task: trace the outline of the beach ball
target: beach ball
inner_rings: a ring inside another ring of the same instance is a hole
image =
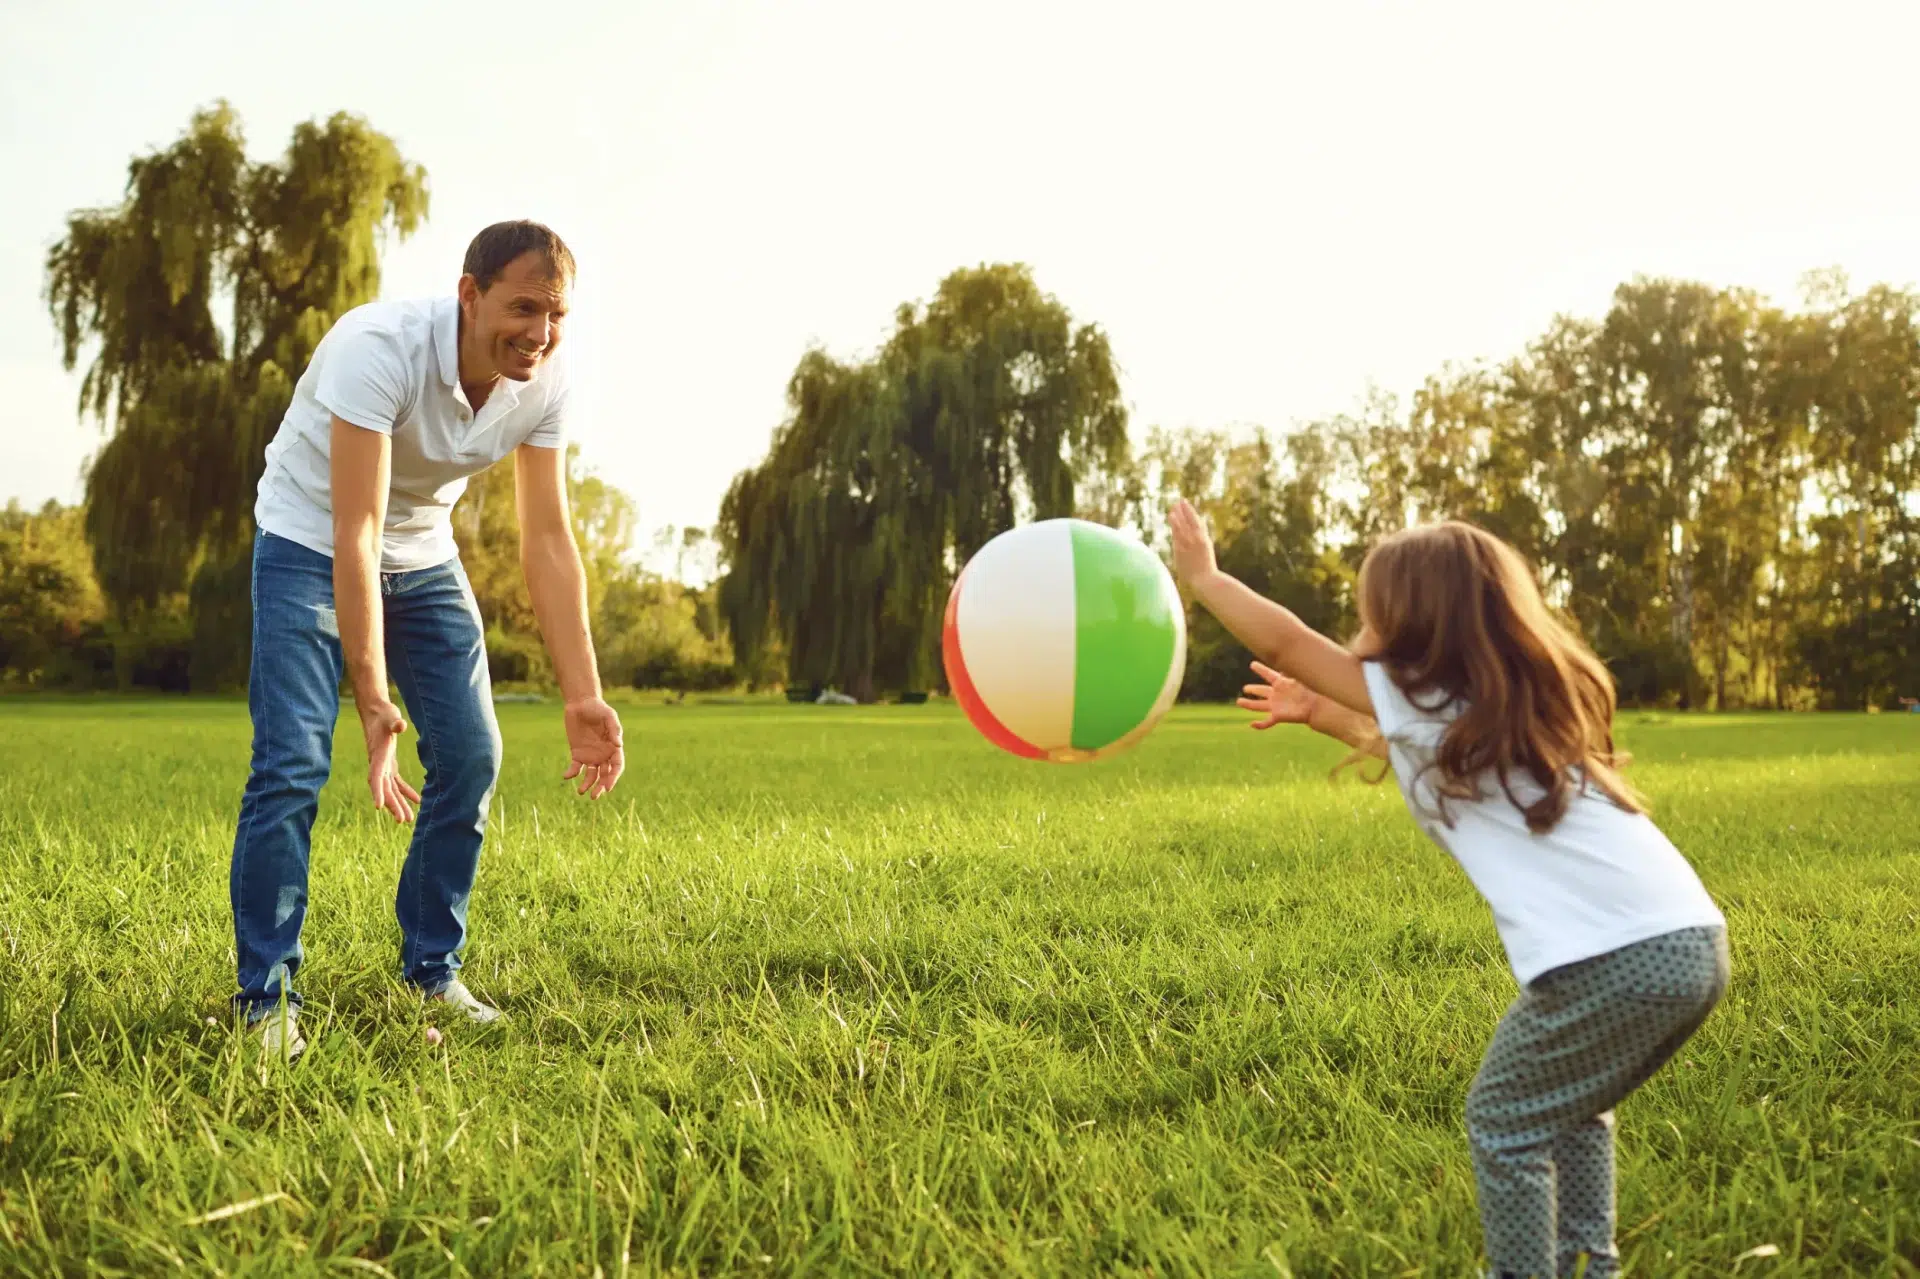
[[[1125,751],[1149,733],[1175,700],[1187,657],[1184,610],[1171,575],[1156,554],[1138,540],[1089,521],[1061,518],[1020,526],[994,537],[967,562],[950,594],[943,627],[942,652],[949,685],[974,727],[996,746],[1024,758],[1079,763]]]

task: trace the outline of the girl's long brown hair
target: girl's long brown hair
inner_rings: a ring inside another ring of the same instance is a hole
[[[1612,676],[1587,645],[1550,611],[1525,560],[1506,542],[1469,523],[1450,521],[1404,530],[1379,542],[1362,564],[1358,592],[1365,648],[1358,656],[1379,661],[1414,705],[1435,710],[1458,697],[1465,707],[1445,732],[1436,758],[1440,798],[1480,799],[1479,781],[1490,771],[1536,835],[1552,829],[1565,813],[1577,786],[1590,785],[1630,813],[1645,812],[1644,802],[1620,774],[1629,757],[1615,750],[1611,725],[1616,703]],[[1529,776],[1545,794],[1525,805],[1512,792],[1515,773]]]

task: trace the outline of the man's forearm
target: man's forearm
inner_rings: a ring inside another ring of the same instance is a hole
[[[378,584],[378,552],[376,539],[368,531],[337,528],[333,572],[336,621],[343,653],[356,703],[364,706],[388,701],[388,677],[384,659],[384,642]]]
[[[564,699],[569,703],[600,696],[602,691],[590,632],[586,578],[577,547],[569,533],[549,533],[523,537],[521,559],[530,599]]]

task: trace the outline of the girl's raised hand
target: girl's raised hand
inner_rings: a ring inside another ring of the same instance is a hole
[[[1172,540],[1173,566],[1177,577],[1190,584],[1199,583],[1216,571],[1215,551],[1211,538],[1199,514],[1186,499],[1180,499],[1169,511],[1169,524]]]

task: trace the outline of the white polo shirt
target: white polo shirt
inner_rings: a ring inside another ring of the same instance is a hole
[[[333,549],[329,454],[332,416],[391,437],[391,481],[382,539],[381,572],[399,572],[436,566],[458,555],[449,517],[470,476],[494,465],[523,443],[548,448],[563,447],[567,388],[564,364],[549,362],[527,384],[500,378],[476,416],[460,384],[458,373],[458,301],[448,298],[366,304],[342,315],[318,346],[266,455],[266,467],[257,491],[255,515],[259,528],[331,557]]]
[[[1724,925],[1724,918],[1689,863],[1647,815],[1628,813],[1596,790],[1576,790],[1562,819],[1546,835],[1533,834],[1524,816],[1491,775],[1481,781],[1482,799],[1444,801],[1451,827],[1441,820],[1432,766],[1449,723],[1464,709],[1459,701],[1429,709],[1408,698],[1381,663],[1368,660],[1363,669],[1378,726],[1388,745],[1391,765],[1409,811],[1425,834],[1456,859],[1489,904],[1514,976],[1523,987],[1546,971],[1685,927]],[[1525,774],[1510,778],[1516,797],[1530,805],[1545,793]]]

